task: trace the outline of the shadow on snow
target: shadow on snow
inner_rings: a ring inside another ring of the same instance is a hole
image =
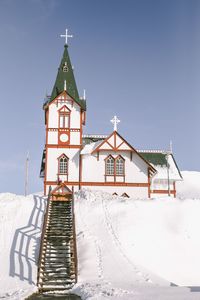
[[[17,276],[23,281],[27,281],[31,284],[36,284],[33,280],[32,264],[37,265],[37,260],[38,260],[41,231],[42,229],[40,225],[43,218],[46,205],[46,198],[34,194],[34,205],[27,225],[23,227],[16,229],[13,240],[10,252],[10,262],[9,275],[13,277]],[[30,245],[34,245],[32,247],[34,250],[31,254],[30,249]]]

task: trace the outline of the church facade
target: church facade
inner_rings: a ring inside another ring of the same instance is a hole
[[[113,122],[115,122],[114,131],[108,135],[103,135],[83,134],[83,128],[86,124],[86,100],[79,97],[78,91],[75,80],[68,51],[68,47],[65,43],[64,51],[58,71],[57,77],[52,91],[51,96],[46,97],[43,107],[45,114],[45,128],[46,140],[42,160],[40,175],[44,182],[44,194],[48,194],[49,186],[56,193],[61,194],[72,190],[72,186],[76,191],[82,188],[86,188],[105,191],[120,196],[138,198],[151,198],[157,195],[171,195],[176,196],[176,181],[183,179],[174,158],[172,151],[159,151],[137,150],[123,137],[117,132],[117,118],[115,117]]]

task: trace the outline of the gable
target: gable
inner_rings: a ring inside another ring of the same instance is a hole
[[[67,100],[75,103],[82,109],[86,111],[86,105],[83,107],[81,103],[80,102],[80,101],[77,101],[77,99],[71,96],[68,92],[64,91],[62,92],[56,96],[53,100],[50,101],[50,99],[48,96],[43,106],[43,109],[47,109],[50,104],[55,103],[61,102],[65,100]],[[81,100],[81,101],[85,101],[86,100]]]
[[[103,151],[112,151],[117,152],[126,151],[137,154],[145,163],[148,166],[152,173],[156,173],[156,169],[139,153],[116,131],[114,131],[114,132],[100,143],[91,153],[92,154]]]
[[[115,130],[111,135],[102,142],[97,148],[93,150],[93,153],[97,151],[110,150],[112,150],[116,152],[119,151],[136,151],[118,134]]]
[[[61,113],[69,113],[72,111],[65,105],[61,107],[58,111]]]
[[[61,183],[61,184],[57,186],[54,190],[53,189],[51,193],[52,195],[56,195],[63,194],[61,195],[66,194],[64,195],[68,194],[72,194],[72,191],[63,183]]]

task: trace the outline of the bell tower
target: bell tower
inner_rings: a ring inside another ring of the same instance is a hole
[[[46,140],[41,169],[40,176],[44,178],[44,193],[47,194],[49,186],[56,189],[61,183],[66,185],[70,189],[74,186],[75,190],[79,188],[80,174],[80,153],[82,146],[82,133],[83,125],[85,125],[86,113],[86,103],[85,99],[80,98],[78,92],[70,59],[68,51],[67,38],[72,36],[68,35],[66,29],[66,35],[60,35],[66,37],[66,42],[64,46],[64,50],[51,96],[47,97],[43,106],[45,113],[45,124]]]

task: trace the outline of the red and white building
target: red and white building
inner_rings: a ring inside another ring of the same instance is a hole
[[[82,188],[88,188],[98,190],[102,190],[114,194],[137,198],[155,197],[157,195],[166,195],[170,194],[176,197],[176,181],[182,180],[181,174],[175,161],[173,155],[170,151],[152,151],[137,150],[124,139],[117,131],[117,121],[116,117],[112,120],[114,123],[114,130],[109,136],[95,135],[83,135],[83,127],[86,123],[86,103],[85,99],[80,98],[78,92],[68,52],[68,46],[65,45],[55,84],[53,88],[51,96],[46,98],[43,108],[45,112],[46,140],[43,156],[40,175],[44,181],[44,193],[47,194],[50,186],[57,192],[72,189],[74,186],[75,191]]]

